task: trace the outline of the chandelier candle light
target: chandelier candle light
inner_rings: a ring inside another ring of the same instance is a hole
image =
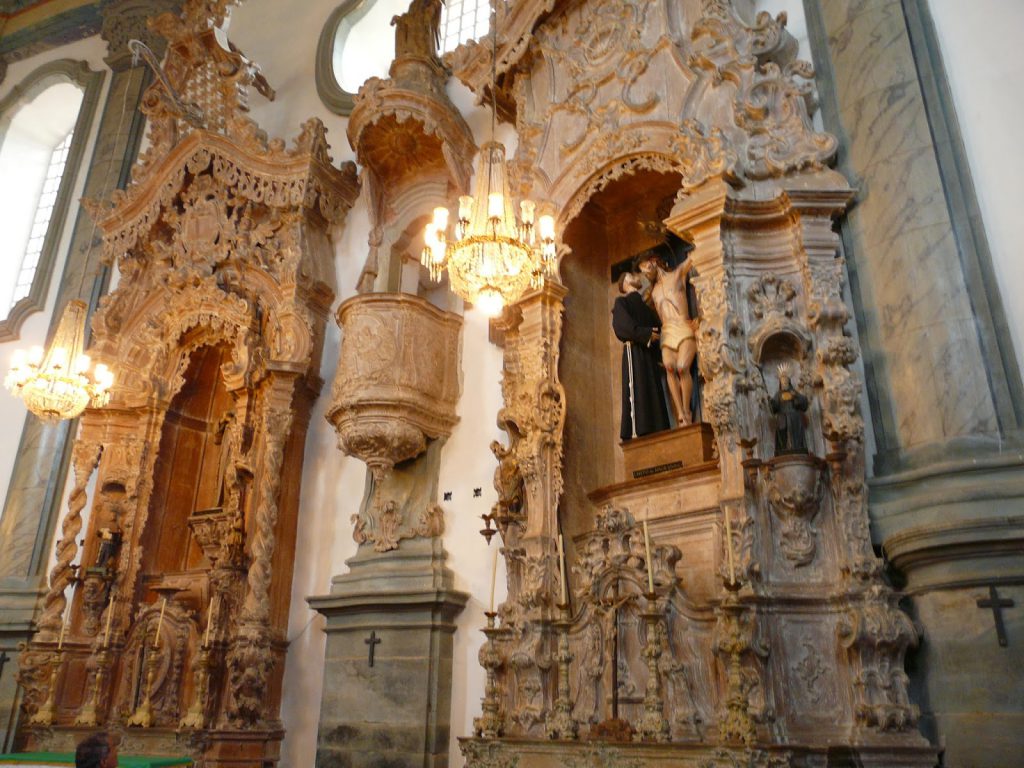
[[[518,300],[530,287],[540,288],[546,278],[554,278],[557,272],[554,217],[544,214],[535,222],[536,203],[524,199],[519,204],[520,216],[516,217],[514,204],[509,192],[504,145],[495,140],[497,79],[497,31],[499,11],[496,1],[491,27],[491,140],[481,146],[476,174],[476,194],[460,196],[453,241],[448,238],[449,210],[444,207],[434,208],[432,221],[426,226],[421,262],[429,271],[431,280],[438,282],[444,269],[448,270],[450,287],[453,292],[491,317],[499,315],[505,306]]]
[[[449,209],[442,207],[434,208],[432,221],[426,226],[421,261],[428,269],[432,280],[438,282],[443,271],[447,269],[452,291],[490,316],[497,316],[505,306],[518,300],[528,288],[539,286],[556,272],[555,226],[552,215],[542,215],[535,221],[536,204],[528,199],[519,202],[520,214],[517,220],[509,193],[505,162],[505,148],[500,142],[490,141],[482,145],[476,176],[476,196],[461,196],[453,240],[448,239]]]
[[[66,306],[49,349],[36,346],[26,351],[16,350],[4,384],[13,394],[22,398],[29,410],[45,422],[54,423],[63,419],[72,419],[80,415],[87,406],[102,407],[109,401],[109,390],[113,383],[113,375],[105,365],[99,363],[93,367],[90,357],[84,353],[84,337],[87,308],[83,301],[73,299]]]

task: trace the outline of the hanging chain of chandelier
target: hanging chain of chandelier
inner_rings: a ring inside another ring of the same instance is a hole
[[[448,273],[450,290],[489,316],[498,316],[504,307],[515,302],[530,288],[537,288],[557,274],[554,218],[544,214],[535,221],[536,204],[528,199],[520,202],[520,217],[516,217],[507,179],[504,146],[495,140],[482,145],[476,177],[476,196],[464,195],[459,198],[458,218],[454,228],[454,239],[448,236],[450,211],[444,207],[435,207],[432,219],[425,229],[421,262],[428,270],[432,281],[439,282],[444,272]]]

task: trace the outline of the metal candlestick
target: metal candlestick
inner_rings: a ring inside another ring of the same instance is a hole
[[[496,672],[502,665],[502,660],[494,639],[504,630],[495,627],[496,612],[489,611],[484,614],[487,619],[487,626],[482,630],[487,638],[479,653],[479,661],[486,671],[485,695],[482,701],[482,715],[474,719],[474,731],[477,736],[485,738],[496,738],[503,734],[503,720],[501,714]]]
[[[572,717],[569,680],[570,664],[573,658],[570,651],[568,632],[571,625],[568,604],[560,604],[559,608],[561,619],[553,623],[559,635],[557,658],[558,666],[558,691],[552,712],[547,719],[547,734],[550,739],[573,740],[578,739],[578,724]]]
[[[101,708],[101,699],[104,687],[104,681],[112,659],[109,648],[103,647],[97,653],[97,662],[90,699],[73,723],[77,726],[84,726],[93,727],[99,725],[100,721],[99,713]]]
[[[64,652],[59,649],[54,651],[50,661],[51,669],[47,699],[37,712],[30,719],[28,724],[48,726],[52,725],[56,710],[56,692],[59,673],[63,663]]]
[[[740,622],[745,609],[739,601],[737,593],[743,584],[732,582],[724,584],[729,591],[721,606],[724,616],[724,625],[723,638],[718,646],[728,654],[726,713],[720,723],[720,736],[723,741],[732,743],[741,742],[749,746],[753,744],[756,738],[756,729],[749,710],[749,705],[742,677],[742,654],[750,647]]]
[[[642,741],[668,742],[670,734],[668,722],[664,715],[664,704],[658,663],[662,654],[661,641],[661,625],[662,613],[658,609],[656,593],[646,594],[647,609],[642,615],[646,622],[647,636],[643,652],[646,661],[648,674],[643,705],[644,711],[637,728],[637,733]]]
[[[210,676],[212,666],[211,651],[210,646],[202,646],[199,652],[195,670],[195,693],[192,704],[186,714],[182,719],[179,726],[182,729],[200,730],[206,728],[206,715]]]
[[[158,647],[152,646],[146,660],[146,688],[144,698],[133,714],[126,722],[126,726],[133,727],[151,728],[154,724],[151,697],[158,659]]]

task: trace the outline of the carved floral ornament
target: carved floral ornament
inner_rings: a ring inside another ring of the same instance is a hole
[[[822,171],[837,149],[835,137],[814,131],[808,112],[813,70],[809,64],[795,59],[796,44],[785,28],[785,15],[760,14],[753,26],[744,23],[730,2],[703,0],[701,17],[686,30],[663,5],[649,0],[600,0],[584,6],[529,0],[499,10],[501,34],[496,61],[503,91],[512,93],[519,144],[513,166],[513,187],[521,194],[548,203],[557,211],[560,229],[576,216],[591,195],[613,180],[639,169],[679,172],[686,191],[717,175],[741,186],[797,173]],[[489,52],[480,43],[467,43],[445,57],[456,76],[483,97],[489,71]]]

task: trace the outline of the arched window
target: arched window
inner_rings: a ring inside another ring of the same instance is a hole
[[[480,38],[487,34],[489,28],[491,9],[489,0],[446,0],[442,13],[441,30],[441,54],[445,53],[468,41]]]
[[[389,67],[394,55],[394,30],[390,23],[392,18],[408,10],[410,0],[346,0],[333,11],[322,30],[316,55],[316,82],[319,95],[324,104],[336,114],[347,115],[351,113],[355,94],[368,77],[387,77]],[[440,34],[440,54],[456,49],[458,45],[486,34],[489,28],[490,0],[446,0],[443,7]]]
[[[80,62],[60,61],[45,65],[16,86],[0,104],[0,221],[4,236],[0,241],[0,342],[17,338],[21,322],[30,314],[43,308],[85,141],[102,77]],[[90,109],[82,109],[88,100]]]

